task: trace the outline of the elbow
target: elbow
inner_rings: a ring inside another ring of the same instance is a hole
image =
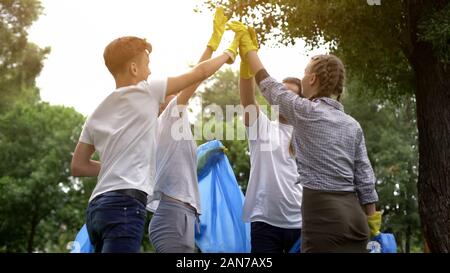
[[[82,176],[82,170],[81,166],[80,166],[75,162],[72,161],[71,166],[71,175],[74,177],[78,177]]]

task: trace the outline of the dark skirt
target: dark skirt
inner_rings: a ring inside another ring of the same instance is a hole
[[[366,216],[354,192],[336,192],[306,189],[304,186],[303,190],[302,209],[303,226],[302,224],[302,240],[301,251],[306,253],[311,252],[335,252],[367,253],[366,248],[370,234]]]

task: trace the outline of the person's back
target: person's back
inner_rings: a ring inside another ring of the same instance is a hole
[[[149,81],[143,81],[135,85],[123,87],[116,90],[105,99],[90,116],[86,122],[85,129],[80,140],[85,143],[94,145],[102,163],[97,183],[90,200],[103,193],[114,190],[133,188],[144,192],[149,193],[151,182],[154,176],[154,165],[151,161],[155,159],[155,128],[160,102],[163,98],[165,93],[165,81],[161,80]]]
[[[328,190],[355,191],[354,174],[357,148],[358,148],[362,139],[362,130],[358,122],[344,112],[341,104],[335,100],[328,98],[319,98],[312,101],[304,99],[305,106],[303,110],[296,113],[296,123],[295,135],[300,136],[295,138],[296,147],[308,147],[307,149],[303,149],[301,153],[297,154],[297,162],[300,176],[299,180],[304,186],[316,189]],[[374,179],[373,174],[368,173],[371,177],[366,178],[372,182]]]
[[[166,108],[161,114],[158,119],[159,126],[158,131],[158,146],[156,150],[156,182],[152,198],[156,201],[161,199],[164,194],[185,203],[194,208],[197,214],[201,214],[200,199],[198,190],[197,167],[197,156],[196,152],[197,146],[191,131],[191,126],[188,117],[188,111],[186,106],[178,104],[179,99],[176,97],[171,99]]]
[[[261,221],[277,227],[288,229],[301,229],[301,203],[302,187],[297,184],[298,178],[295,156],[290,150],[290,143],[292,139],[293,129],[291,125],[269,120],[265,114],[260,112],[258,119],[252,126],[247,129],[249,133],[250,170],[249,181],[246,193],[243,215],[245,222],[251,222]],[[257,130],[254,139],[252,129]]]
[[[251,223],[251,239],[252,253],[287,253],[295,242],[300,238],[302,223],[301,211],[302,185],[296,184],[298,177],[295,155],[290,149],[294,129],[291,125],[269,120],[265,113],[261,112],[252,126],[248,127],[250,162],[251,167],[248,186],[246,192],[243,210],[243,220]]]
[[[248,72],[246,60],[241,55],[240,85],[240,100],[245,109],[244,122],[247,132],[250,157],[250,172],[243,209],[243,221],[251,223],[251,253],[288,253],[295,242],[299,240],[301,234],[302,220],[301,212],[302,186],[297,184],[298,176],[295,158],[295,153],[300,151],[295,151],[293,147],[293,127],[283,116],[279,116],[279,121],[271,121],[261,109],[255,99],[253,74]],[[301,95],[301,87],[300,80],[296,78],[286,78],[283,82],[286,89],[297,96]],[[252,28],[247,31],[253,35],[252,42],[255,48],[258,48],[256,37]]]
[[[157,135],[156,164],[156,174],[155,179],[156,183],[147,208],[154,213],[149,226],[149,238],[157,253],[190,253],[195,252],[195,233],[194,229],[197,224],[198,216],[201,212],[200,197],[197,176],[197,166],[196,143],[192,134],[186,106],[182,104],[180,97],[171,98],[167,106],[158,119],[159,126]]]

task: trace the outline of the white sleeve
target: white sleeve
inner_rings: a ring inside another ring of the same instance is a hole
[[[167,82],[168,82],[167,78],[151,78],[148,82],[149,90],[151,95],[154,96],[159,103],[163,103],[165,99],[167,87]]]
[[[91,136],[89,132],[87,120],[84,125],[80,136],[79,141],[80,142],[87,144],[93,145],[93,142]]]

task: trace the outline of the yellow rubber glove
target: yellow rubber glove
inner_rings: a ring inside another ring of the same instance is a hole
[[[241,59],[240,76],[245,79],[249,79],[253,77],[251,70],[247,61],[245,57],[248,52],[252,50],[258,50],[258,43],[256,38],[256,34],[253,28],[247,28],[247,26],[242,23],[238,21],[233,21],[226,24],[226,29],[234,31],[237,35],[241,35],[240,45],[239,48],[239,52]]]
[[[241,58],[240,71],[240,77],[244,79],[250,79],[254,77],[254,75],[247,60],[247,58],[242,55],[242,52],[245,51],[245,47],[244,49],[242,44],[240,47],[239,53]],[[248,27],[248,32],[252,41],[253,47],[254,45],[257,49],[259,48],[259,44],[257,38],[255,30],[251,27]]]
[[[259,43],[257,39],[256,30],[255,32],[254,28],[249,26],[248,28],[248,32],[251,38],[253,44],[258,50],[259,48]]]
[[[220,43],[225,30],[225,26],[229,19],[225,16],[223,7],[217,7],[215,13],[213,23],[213,33],[207,45],[209,47],[214,51],[216,51],[219,46]]]
[[[240,32],[236,33],[234,38],[228,49],[226,51],[229,53],[230,59],[228,59],[227,63],[230,64],[234,63],[235,60],[238,53],[238,50],[240,43],[241,38],[244,34],[244,32]]]
[[[369,236],[373,237],[379,235],[380,233],[381,224],[382,220],[382,216],[381,212],[377,211],[372,215],[371,216],[367,216],[368,223],[371,233],[371,235]]]
[[[235,32],[236,33],[244,33],[242,36],[240,43],[240,53],[241,57],[245,57],[249,51],[257,51],[258,49],[258,45],[256,39],[256,33],[254,33],[254,29],[252,32],[254,36],[255,41],[255,45],[250,34],[249,30],[246,25],[238,21],[233,21],[226,24],[226,26],[227,30],[231,30]]]
[[[240,32],[244,33],[248,32],[248,30],[246,25],[238,21],[233,21],[226,23],[226,30],[231,30],[236,33],[240,33]]]

